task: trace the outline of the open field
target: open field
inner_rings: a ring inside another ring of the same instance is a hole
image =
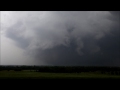
[[[0,66],[0,79],[111,79],[109,78],[114,79],[120,79],[120,67],[93,67],[77,66],[6,66],[2,65],[4,66]]]
[[[111,79],[109,78],[114,79],[120,79],[120,75],[116,75],[102,74],[98,72],[99,73],[95,72],[88,72],[74,73],[52,73],[38,72],[31,71],[27,70],[21,71],[12,71],[14,70],[9,71],[3,70],[5,71],[0,71],[0,79]]]

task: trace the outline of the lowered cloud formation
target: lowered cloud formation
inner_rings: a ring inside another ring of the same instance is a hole
[[[25,11],[21,12],[1,12],[2,21],[1,23],[2,27],[1,32],[2,32],[2,36],[6,37],[14,41],[14,45],[21,49],[22,50],[24,50],[24,55],[29,57],[27,60],[25,57],[25,61],[28,62],[30,58],[33,58],[35,63],[36,61],[38,65],[92,65],[120,66],[120,45],[119,41],[120,35],[120,12],[118,11],[41,11],[37,12],[33,11]]]

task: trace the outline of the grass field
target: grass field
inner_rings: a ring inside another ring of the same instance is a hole
[[[103,78],[107,79],[111,79],[109,78],[114,79],[120,79],[120,75],[114,75],[104,74],[91,72],[82,73],[84,72],[80,73],[45,73],[30,71],[0,71],[0,79],[105,79]]]

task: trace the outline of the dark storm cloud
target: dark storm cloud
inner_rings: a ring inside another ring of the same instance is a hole
[[[16,41],[16,45],[24,49],[29,45],[29,39],[27,39],[21,36],[23,35],[20,35],[21,31],[20,32],[21,28],[24,33],[25,28],[24,27],[20,27],[22,26],[22,22],[17,22],[15,25],[10,28],[9,29],[6,33],[6,36],[9,38],[14,39],[12,40]],[[19,34],[18,35],[18,33],[19,33]]]
[[[66,12],[62,11],[64,12],[45,12],[44,16],[39,17],[39,14],[33,15],[31,14],[30,18],[24,20],[24,22],[21,20],[16,21],[16,23],[8,29],[6,33],[7,37],[11,38],[11,39],[15,40],[18,46],[23,48],[26,49],[27,53],[31,56],[35,58],[35,61],[42,61],[46,63],[48,65],[103,65],[120,66],[120,45],[119,41],[120,35],[120,29],[119,25],[120,23],[119,19],[120,11],[116,12],[112,11],[108,12],[102,11],[104,12],[88,12],[84,11],[78,12]]]
[[[111,14],[115,15],[120,17],[119,14],[120,16],[120,11],[110,11]]]
[[[111,18],[113,21],[117,21],[120,22],[120,11],[110,11],[110,13],[114,16]]]

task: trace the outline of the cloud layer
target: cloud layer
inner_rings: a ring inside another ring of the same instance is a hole
[[[4,32],[6,37],[13,40],[14,41],[16,46],[24,50],[25,50],[25,54],[28,55],[33,58],[35,62],[39,62],[41,66],[40,62],[44,62],[44,64],[49,65],[119,65],[120,59],[120,45],[119,41],[120,35],[120,12],[108,11],[43,11],[37,12],[33,11],[29,12],[23,11],[25,12],[2,12],[2,18],[3,16],[2,25],[2,32]]]

